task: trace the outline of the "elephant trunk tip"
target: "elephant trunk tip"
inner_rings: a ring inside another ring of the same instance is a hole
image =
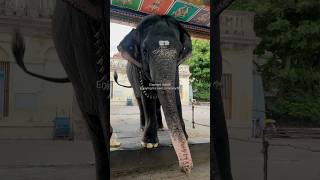
[[[192,171],[193,167],[193,162],[191,158],[191,156],[189,160],[189,158],[183,159],[185,160],[180,159],[179,162],[180,160],[179,165],[180,163],[179,167],[180,165],[180,170],[186,174],[186,175],[190,175]]]
[[[189,174],[191,174],[191,171],[193,167],[193,163],[190,151],[187,140],[186,139],[183,134],[184,133],[179,133],[178,137],[176,134],[171,134],[172,143],[177,155],[179,162],[179,164],[181,171],[188,175]]]
[[[190,176],[192,171],[192,167],[188,167],[184,166],[185,167],[179,167],[181,168],[181,172],[185,173],[187,176]]]

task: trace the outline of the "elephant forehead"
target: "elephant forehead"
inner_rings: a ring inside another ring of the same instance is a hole
[[[175,48],[165,48],[160,46],[160,48],[153,50],[152,53],[154,55],[162,58],[166,58],[171,59],[176,58],[177,52]]]

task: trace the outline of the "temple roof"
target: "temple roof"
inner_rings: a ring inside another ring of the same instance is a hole
[[[125,23],[133,25],[137,24],[144,16],[151,14],[165,15],[169,15],[174,17],[181,22],[182,25],[194,36],[204,38],[209,38],[210,26],[210,13],[209,0],[145,0],[111,0],[111,19],[118,22]]]

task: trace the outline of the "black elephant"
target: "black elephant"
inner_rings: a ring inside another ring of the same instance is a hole
[[[107,59],[109,55],[108,47],[109,48],[108,35],[106,29],[106,23],[104,13],[104,5],[105,1],[99,0],[56,0],[56,5],[52,21],[52,31],[53,39],[58,56],[67,74],[68,78],[53,78],[40,75],[28,71],[24,64],[23,60],[25,49],[24,40],[22,34],[18,32],[15,33],[12,45],[12,50],[18,65],[27,73],[33,76],[46,80],[59,83],[71,82],[73,86],[78,103],[87,125],[91,138],[95,154],[96,170],[96,180],[103,180],[109,179],[110,174],[108,145],[112,130],[110,123],[108,110],[110,106],[107,100],[109,93],[109,73],[105,72],[111,65]],[[110,134],[107,133],[110,127]]]
[[[155,15],[151,15],[144,18],[119,44],[118,49],[124,59],[128,60],[127,69],[128,77],[140,105],[139,106],[144,113],[145,123],[144,134],[142,140],[142,144],[150,148],[158,146],[157,125],[157,101],[159,101],[163,109],[166,121],[170,132],[171,140],[178,157],[181,169],[186,172],[190,172],[193,165],[191,156],[187,140],[187,135],[182,116],[181,103],[179,89],[179,75],[178,66],[191,55],[192,47],[191,39],[189,34],[175,18],[165,15],[161,16]]]

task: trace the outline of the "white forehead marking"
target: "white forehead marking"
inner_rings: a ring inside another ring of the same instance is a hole
[[[159,43],[160,46],[169,46],[170,44],[171,43],[167,40],[160,40]]]

